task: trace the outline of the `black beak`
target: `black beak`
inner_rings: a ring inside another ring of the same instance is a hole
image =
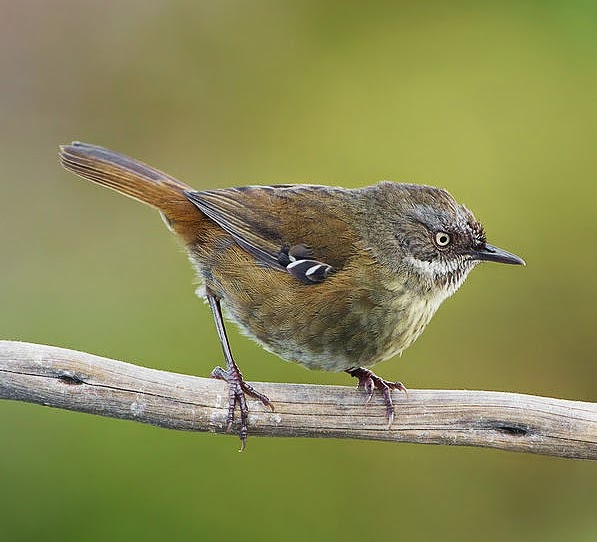
[[[472,254],[473,259],[481,261],[491,261],[501,263],[517,265],[526,265],[525,261],[519,257],[509,252],[489,244],[485,244],[484,246],[474,250]]]

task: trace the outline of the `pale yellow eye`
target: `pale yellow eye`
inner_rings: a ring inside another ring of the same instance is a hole
[[[440,232],[435,233],[435,243],[440,247],[444,247],[450,244],[451,240],[451,238],[449,234],[445,232]]]

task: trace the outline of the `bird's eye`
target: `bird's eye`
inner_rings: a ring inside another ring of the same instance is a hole
[[[435,234],[435,241],[436,245],[440,247],[444,247],[450,244],[451,240],[451,238],[449,234],[445,232],[440,231]]]

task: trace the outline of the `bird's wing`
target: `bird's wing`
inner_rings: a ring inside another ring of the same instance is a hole
[[[254,257],[260,264],[282,271],[289,272],[298,279],[306,283],[320,282],[335,271],[341,269],[354,251],[354,233],[346,221],[342,220],[345,202],[340,190],[327,187],[311,185],[278,185],[274,186],[254,186],[203,191],[186,191],[186,196],[202,212],[233,237],[237,244]]]

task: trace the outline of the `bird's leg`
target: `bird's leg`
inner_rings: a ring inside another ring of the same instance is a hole
[[[207,297],[214,319],[218,335],[223,351],[226,364],[226,369],[218,366],[213,369],[211,377],[227,381],[229,387],[228,406],[228,411],[226,419],[226,431],[230,431],[234,418],[235,405],[239,405],[241,416],[241,427],[239,435],[241,440],[241,451],[245,449],[248,429],[248,410],[245,393],[259,400],[273,411],[274,409],[272,404],[266,396],[258,392],[251,386],[244,381],[242,374],[239,369],[232,356],[225,328],[221,310],[219,298],[208,292]]]
[[[391,396],[391,391],[396,389],[407,393],[407,390],[401,382],[392,382],[384,380],[368,369],[363,367],[358,367],[345,371],[350,375],[358,379],[358,387],[364,389],[366,393],[366,400],[365,404],[369,403],[373,395],[375,389],[381,391],[385,401],[388,424],[388,430],[393,422],[395,414],[395,410]]]

